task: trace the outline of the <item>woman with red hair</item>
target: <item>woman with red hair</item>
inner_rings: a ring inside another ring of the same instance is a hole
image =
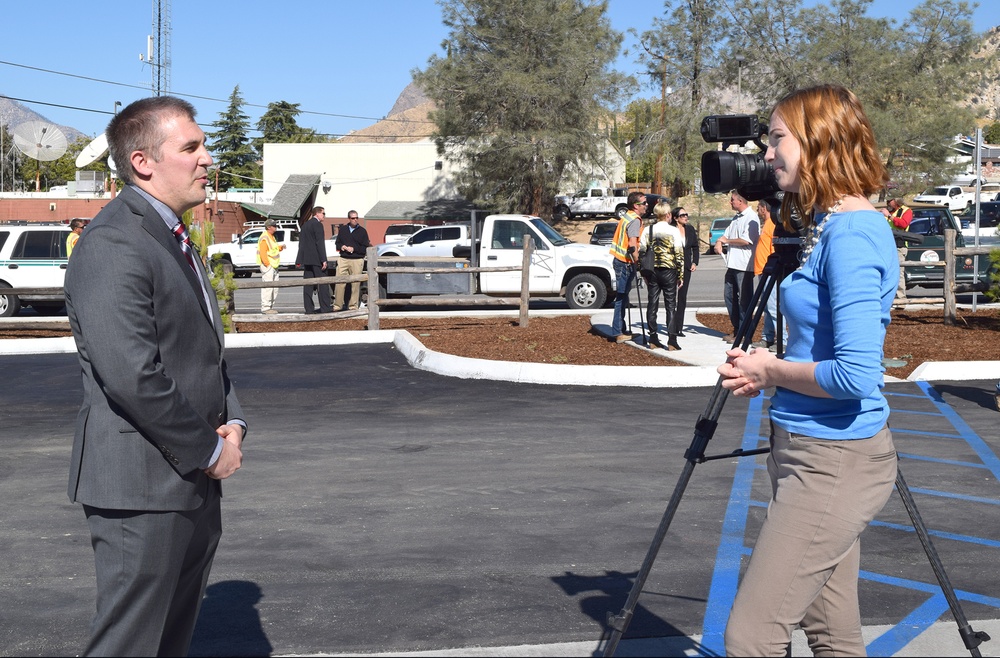
[[[738,396],[757,396],[765,388],[775,387],[770,406],[771,448],[767,463],[773,495],[727,625],[725,641],[728,655],[784,656],[794,627],[801,626],[815,655],[865,656],[857,591],[861,533],[890,497],[896,473],[896,455],[887,421],[890,409],[883,395],[882,348],[899,274],[895,243],[887,222],[868,197],[884,187],[887,178],[869,122],[857,97],[844,87],[825,85],[793,92],[778,102],[772,112],[765,160],[773,167],[778,186],[785,191],[780,220],[791,229],[793,206],[803,221],[806,240],[800,267],[781,282],[780,310],[788,324],[788,343],[783,360],[766,350],[729,350],[727,362],[718,369],[725,387]]]

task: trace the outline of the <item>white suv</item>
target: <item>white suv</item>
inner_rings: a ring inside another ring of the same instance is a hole
[[[66,239],[70,230],[67,224],[25,222],[16,220],[11,222],[0,222],[0,293],[6,288],[63,288],[67,265]],[[52,315],[60,312],[65,304],[62,293],[54,295],[22,295],[0,294],[0,317],[16,316],[24,305],[28,305],[41,315]]]

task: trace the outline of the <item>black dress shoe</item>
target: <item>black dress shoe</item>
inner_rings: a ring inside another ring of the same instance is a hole
[[[677,342],[676,336],[671,336],[667,342],[667,346],[669,351],[681,351],[681,348]]]

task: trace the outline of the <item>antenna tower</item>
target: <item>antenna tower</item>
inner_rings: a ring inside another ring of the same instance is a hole
[[[171,0],[152,0],[152,33],[147,40],[147,52],[145,60],[141,54],[139,59],[145,61],[150,65],[152,73],[151,88],[155,96],[170,94],[171,40]]]

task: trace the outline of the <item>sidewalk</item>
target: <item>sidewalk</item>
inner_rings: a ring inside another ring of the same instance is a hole
[[[449,355],[429,350],[408,332],[391,330],[365,331],[327,331],[284,333],[228,334],[225,341],[228,349],[264,347],[393,343],[404,355],[413,367],[438,374],[468,379],[486,379],[523,383],[664,388],[714,386],[718,379],[716,368],[725,361],[729,344],[722,340],[722,334],[697,323],[697,313],[726,311],[720,308],[689,309],[685,313],[685,336],[681,341],[682,351],[653,350],[654,354],[687,364],[691,367],[634,366],[630,367],[547,364],[502,362]],[[1000,360],[992,361],[927,362],[921,365],[905,380],[886,376],[886,382],[929,381],[1000,380]],[[76,353],[72,337],[32,339],[0,339],[0,354]],[[603,309],[591,316],[592,325],[602,334],[611,336],[612,309]],[[472,311],[459,314],[472,316],[479,315],[516,314],[516,311]],[[633,313],[632,332],[641,341],[640,313]],[[635,342],[628,342],[622,348],[647,349]],[[558,311],[546,311],[538,315],[556,315]]]

